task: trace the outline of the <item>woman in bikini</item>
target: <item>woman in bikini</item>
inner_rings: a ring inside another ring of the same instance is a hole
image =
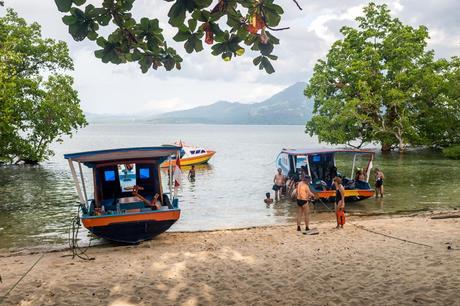
[[[384,175],[382,171],[380,169],[376,168],[375,171],[375,197],[377,198],[380,192],[380,195],[383,199],[384,190],[383,185],[384,179]]]
[[[336,192],[335,203],[334,208],[335,206],[335,211],[337,224],[336,228],[343,228],[343,223],[341,219],[340,221],[340,218],[344,218],[345,198],[345,189],[343,185],[342,186],[342,181],[340,177],[335,177],[333,180],[333,184],[335,187]]]

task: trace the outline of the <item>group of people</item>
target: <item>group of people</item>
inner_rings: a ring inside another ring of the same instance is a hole
[[[301,231],[301,224],[303,219],[305,223],[305,230],[309,231],[309,204],[319,197],[310,189],[311,178],[305,171],[301,171],[300,177],[295,177],[293,176],[287,177],[282,174],[282,169],[279,168],[273,179],[273,183],[274,199],[272,199],[270,193],[266,193],[266,199],[263,201],[267,204],[271,204],[275,201],[280,201],[284,190],[289,196],[291,188],[293,191],[292,193],[295,197],[298,208],[297,213],[297,231]],[[345,223],[345,216],[344,212],[345,208],[345,188],[342,183],[342,178],[338,176],[335,176],[332,181],[331,188],[335,190],[335,202],[334,206],[337,224],[336,228],[342,228]],[[375,195],[383,197],[383,186],[384,174],[380,169],[376,168],[375,171]],[[358,170],[355,180],[364,181],[365,177],[363,172]]]

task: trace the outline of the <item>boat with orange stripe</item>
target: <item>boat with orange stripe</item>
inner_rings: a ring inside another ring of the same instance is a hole
[[[189,166],[203,164],[208,163],[209,160],[214,156],[216,152],[212,150],[206,149],[202,147],[198,147],[186,145],[181,141],[175,144],[181,147],[180,164],[182,166]],[[176,162],[175,157],[170,161],[166,161],[161,164],[161,167],[169,167],[170,165],[175,166]]]
[[[302,175],[309,175],[312,179],[310,187],[317,195],[320,199],[327,200],[334,200],[336,195],[335,191],[332,187],[332,179],[337,176],[341,177],[345,190],[345,198],[349,201],[358,201],[374,196],[374,190],[370,187],[369,182],[370,173],[375,155],[373,151],[368,150],[348,149],[283,149],[279,154],[276,161],[277,168],[282,169],[282,173],[294,181],[299,180]],[[352,164],[349,178],[338,169],[337,156],[344,157],[340,161],[346,160],[348,155]]]
[[[179,158],[181,147],[174,146],[124,148],[66,154],[64,156],[68,161],[80,201],[81,214],[80,219],[84,226],[95,235],[112,241],[124,243],[136,243],[150,239],[170,228],[180,217],[181,212],[178,199],[172,191],[173,187],[172,176],[169,181],[169,193],[163,190],[160,167],[164,161],[170,161],[174,158]],[[89,199],[83,176],[82,165],[89,167],[92,171],[93,181],[94,198]]]

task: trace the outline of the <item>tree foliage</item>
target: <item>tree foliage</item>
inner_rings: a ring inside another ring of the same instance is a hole
[[[435,60],[433,51],[427,51],[428,29],[423,26],[416,28],[403,24],[398,18],[392,18],[386,5],[377,5],[371,2],[364,10],[364,15],[356,18],[359,27],[343,27],[340,31],[344,37],[333,44],[324,60],[319,60],[315,66],[313,75],[305,91],[306,96],[314,97],[314,115],[305,127],[308,133],[318,135],[319,139],[334,144],[353,144],[358,147],[367,142],[380,142],[383,150],[388,150],[396,146],[402,151],[409,144],[426,144],[440,147],[458,140],[458,130],[460,112],[458,94],[451,88],[458,88],[458,59],[447,60],[443,59]],[[451,132],[447,130],[455,126]]]
[[[221,56],[223,60],[228,61],[234,57],[243,55],[245,51],[244,44],[252,50],[261,53],[252,61],[255,65],[269,73],[275,72],[270,60],[277,60],[276,56],[272,54],[274,47],[279,41],[270,31],[281,30],[276,28],[280,23],[283,9],[272,0],[218,0],[216,4],[211,0],[165,0],[172,3],[168,16],[170,25],[176,28],[177,32],[173,39],[177,42],[184,42],[184,48],[187,53],[200,52],[204,49],[203,42],[211,46],[211,55]],[[86,0],[54,0],[59,11],[67,13],[61,20],[69,27],[69,32],[76,41],[87,39],[95,41],[99,47],[95,52],[96,57],[100,58],[104,63],[110,62],[116,64],[131,62],[137,62],[144,73],[152,69],[163,67],[168,71],[181,68],[182,59],[175,49],[169,46],[163,34],[163,30],[157,18],[151,19],[146,17],[136,20],[131,13],[135,0],[103,0],[100,6],[89,4],[85,5]],[[110,23],[115,26],[115,30],[107,36],[103,36],[103,27],[109,27]]]
[[[72,131],[87,124],[79,105],[78,93],[72,88],[73,78],[62,73],[73,69],[73,65],[66,43],[42,38],[40,26],[35,23],[29,25],[12,10],[8,8],[6,16],[0,19],[0,162],[17,162],[36,163],[45,159],[52,153],[48,146],[54,141],[61,141],[61,135],[71,135]]]

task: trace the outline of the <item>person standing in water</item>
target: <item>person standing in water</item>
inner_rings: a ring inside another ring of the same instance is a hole
[[[345,215],[344,217],[345,201],[345,189],[343,185],[342,186],[342,181],[340,177],[335,177],[333,180],[333,184],[335,188],[336,192],[335,203],[335,211],[337,224],[336,228],[343,228],[344,221]],[[340,219],[343,218],[343,220]]]
[[[376,168],[375,171],[375,197],[377,198],[379,194],[383,198],[384,193],[384,189],[383,185],[384,181],[384,175],[382,171],[378,168]]]
[[[298,183],[297,188],[297,203],[298,207],[297,214],[297,231],[301,231],[301,220],[303,216],[305,223],[305,230],[308,231],[309,229],[309,203],[311,199],[315,197],[314,193],[312,193],[309,187],[309,184],[311,180],[311,176],[303,176],[302,181]]]
[[[193,181],[191,182],[195,181],[195,167],[196,166],[192,165],[190,170],[188,174],[188,177],[189,181]]]
[[[277,174],[275,174],[273,181],[274,184],[272,189],[275,191],[275,197],[274,195],[275,201],[280,201],[281,197],[281,193],[283,188],[285,184],[285,177],[282,173],[282,169],[278,167]]]

